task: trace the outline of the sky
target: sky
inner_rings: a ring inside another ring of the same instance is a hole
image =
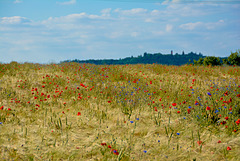
[[[169,54],[173,49],[173,53],[191,52],[201,53],[206,56],[226,57],[240,48],[240,0],[0,0],[0,63],[10,63],[11,61],[35,63],[59,63],[60,61],[77,59],[81,60],[94,59],[117,59],[126,57],[143,55],[143,52]]]

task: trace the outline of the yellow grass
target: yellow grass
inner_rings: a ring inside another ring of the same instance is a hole
[[[103,65],[77,64],[73,63],[57,65],[53,64],[46,65],[34,64],[20,64],[13,62],[12,64],[0,64],[0,107],[4,106],[0,113],[0,155],[3,160],[125,160],[226,160],[240,160],[240,127],[235,123],[240,116],[237,112],[240,102],[240,98],[236,96],[240,91],[240,67],[220,67],[164,66],[155,64],[149,65]],[[195,117],[200,114],[198,107],[193,104],[201,96],[203,108],[203,113],[207,113],[206,106],[218,109],[223,103],[219,98],[224,97],[225,101],[231,97],[233,101],[229,104],[225,104],[226,110],[222,109],[222,116],[219,121],[223,121],[228,115],[227,128],[219,123],[210,123],[204,114],[200,115],[202,122]],[[220,93],[214,95],[210,98],[207,94],[207,89],[213,94],[218,87]],[[225,113],[230,106],[234,108],[232,114]],[[187,110],[189,106],[196,108],[188,115]],[[229,94],[228,96],[222,96],[228,85]],[[177,109],[173,108],[172,103],[177,103]],[[117,150],[118,155],[114,154],[111,149]],[[198,146],[199,137],[203,144]],[[100,144],[106,142],[106,147]],[[234,133],[230,128],[236,129]],[[139,83],[133,83],[134,79]],[[231,150],[226,149],[231,146]],[[81,115],[77,116],[79,111]]]

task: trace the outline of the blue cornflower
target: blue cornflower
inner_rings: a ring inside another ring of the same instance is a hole
[[[216,113],[220,112],[216,109],[215,112]]]
[[[180,135],[180,133],[175,133],[178,135]]]
[[[0,125],[4,123],[0,122]]]
[[[193,107],[190,106],[187,108],[191,109]]]
[[[211,93],[210,92],[206,93],[210,96],[211,96]]]
[[[139,118],[136,118],[136,120],[139,120]]]
[[[147,153],[147,151],[145,150],[142,152]]]
[[[186,119],[184,116],[183,119]]]
[[[200,119],[200,118],[197,114],[198,119]]]
[[[130,123],[133,123],[133,121],[130,121]]]
[[[229,114],[232,114],[232,112],[229,112]]]
[[[160,142],[160,140],[157,141]]]

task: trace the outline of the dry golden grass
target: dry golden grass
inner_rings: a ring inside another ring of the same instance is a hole
[[[239,133],[240,129],[235,120],[240,119],[239,111],[240,98],[236,96],[240,91],[240,67],[221,67],[165,66],[155,64],[149,65],[121,65],[99,66],[87,64],[77,64],[73,63],[56,65],[21,64],[13,63],[0,65],[0,107],[4,107],[0,112],[0,154],[3,160],[121,160],[232,160],[240,160],[240,137]],[[218,117],[219,113],[222,115],[217,122],[212,123],[208,116]],[[226,103],[222,106],[223,101],[232,99],[231,103]],[[213,111],[219,108],[223,108],[217,114]],[[211,112],[205,110],[207,106],[211,106]],[[220,124],[224,119],[228,123],[224,125]],[[196,106],[194,101],[199,101],[201,105]],[[229,90],[229,96],[222,95]],[[228,114],[231,107],[233,108],[232,113]],[[192,111],[188,114],[189,105]],[[211,92],[212,96],[208,96],[207,92]],[[198,141],[202,141],[203,144],[198,145]],[[178,104],[174,107],[172,103]],[[228,115],[229,121],[225,119]],[[231,146],[231,150],[226,149]]]

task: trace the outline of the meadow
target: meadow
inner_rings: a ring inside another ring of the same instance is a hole
[[[149,160],[240,160],[240,67],[230,66],[220,66],[210,67],[185,65],[181,66],[168,66],[156,64],[116,65],[100,65],[69,63],[40,65],[28,63],[20,64],[16,62],[8,64],[0,64],[0,155],[3,160],[97,160],[105,161],[112,160],[132,161]]]

